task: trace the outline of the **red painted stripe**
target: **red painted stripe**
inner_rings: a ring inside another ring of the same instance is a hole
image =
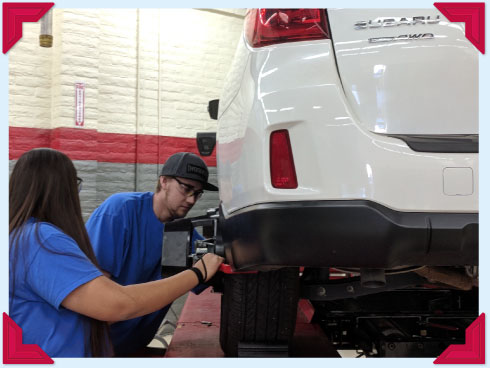
[[[9,159],[17,159],[22,153],[27,151],[33,148],[40,147],[50,147],[50,137],[51,131],[48,129],[39,129],[21,128],[17,128],[9,127]]]
[[[68,155],[72,160],[92,160],[102,162],[155,164],[165,162],[170,155],[179,152],[192,152],[199,155],[195,138],[170,137],[153,135],[105,133],[101,133],[94,130],[79,128],[63,128],[47,129],[16,127],[9,127],[9,159],[13,160],[17,159],[25,152],[31,149],[41,147],[50,147],[61,151]],[[216,166],[216,149],[211,156],[202,157],[208,166]]]

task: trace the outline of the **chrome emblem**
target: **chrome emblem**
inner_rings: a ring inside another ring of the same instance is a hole
[[[424,34],[412,34],[402,35],[394,37],[386,37],[370,38],[367,40],[371,43],[390,42],[399,41],[403,41],[432,39],[434,38],[434,34],[430,33],[426,33]]]
[[[418,24],[436,24],[440,22],[440,17],[438,14],[435,18],[431,18],[431,16],[401,17],[377,18],[373,20],[363,21],[359,21],[354,24],[354,28],[358,30],[361,29],[375,28],[386,27],[391,27],[403,25],[407,25],[412,26]]]

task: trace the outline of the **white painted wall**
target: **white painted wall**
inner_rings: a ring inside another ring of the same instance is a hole
[[[197,131],[216,131],[216,122],[209,119],[206,108],[208,100],[219,98],[224,79],[230,66],[243,25],[244,9],[80,9],[54,9],[53,24],[54,45],[51,49],[38,46],[40,23],[23,23],[23,37],[9,52],[9,126],[43,128],[74,127],[75,103],[75,82],[86,83],[85,112],[85,128],[112,133],[149,134],[192,138]]]

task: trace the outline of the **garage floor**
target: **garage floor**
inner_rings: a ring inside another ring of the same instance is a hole
[[[160,327],[154,339],[150,343],[147,347],[153,348],[162,349],[167,349],[171,341],[180,315],[187,299],[189,293],[187,293],[182,296],[174,301],[171,306]]]

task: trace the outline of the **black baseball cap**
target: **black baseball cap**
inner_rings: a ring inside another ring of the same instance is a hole
[[[179,152],[169,157],[163,167],[160,176],[180,177],[197,181],[203,184],[203,189],[211,191],[218,191],[219,188],[208,182],[209,173],[205,162],[198,156],[189,152]]]

